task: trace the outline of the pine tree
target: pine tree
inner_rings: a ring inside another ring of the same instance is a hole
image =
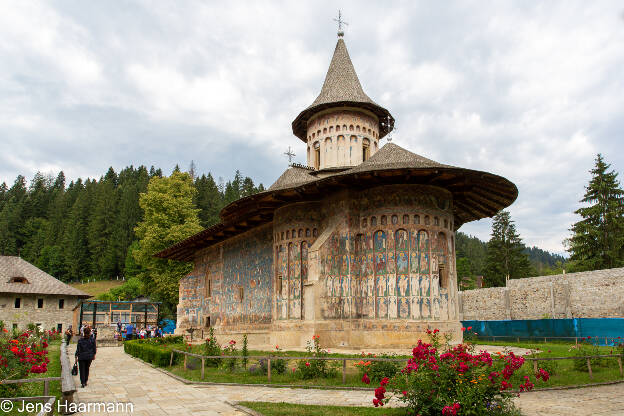
[[[197,191],[194,197],[195,206],[200,210],[198,214],[202,227],[207,228],[219,222],[219,213],[224,205],[223,196],[220,192],[210,172],[207,176],[203,175],[195,180],[195,187]]]
[[[605,162],[601,154],[597,154],[595,166],[590,172],[592,176],[581,203],[590,204],[575,211],[582,219],[573,225],[570,231],[574,234],[565,242],[571,255],[569,259],[573,262],[574,270],[594,270],[618,267],[624,265],[624,193],[617,178],[617,172],[609,171],[610,165]]]
[[[147,192],[140,195],[139,203],[144,213],[143,219],[135,229],[136,234],[139,239],[139,249],[134,251],[136,263],[148,271],[140,275],[146,292],[165,303],[164,308],[175,308],[178,302],[179,280],[191,270],[191,264],[156,258],[154,254],[202,230],[198,216],[198,211],[193,204],[193,197],[196,191],[189,175],[175,170],[170,177],[154,177],[150,180]]]
[[[531,267],[527,256],[524,252],[524,246],[519,235],[516,231],[515,225],[507,211],[500,211],[494,218],[492,228],[492,234],[487,246],[487,255],[485,269],[485,284],[490,287],[495,286],[505,286],[505,278],[518,278],[527,277],[531,270]]]

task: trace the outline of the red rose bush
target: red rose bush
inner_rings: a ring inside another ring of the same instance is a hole
[[[447,336],[445,346],[441,352],[441,335],[438,330],[427,330],[432,343],[425,343],[419,340],[404,368],[391,379],[383,378],[374,393],[373,403],[375,407],[384,406],[393,397],[406,404],[410,414],[425,416],[457,416],[506,415],[513,411],[511,399],[513,394],[510,390],[530,391],[534,386],[529,376],[525,376],[522,384],[514,386],[510,378],[523,366],[525,359],[512,353],[492,355],[485,351],[475,351],[472,345],[460,344],[450,347]],[[540,368],[534,377],[547,381],[549,377],[548,372]]]

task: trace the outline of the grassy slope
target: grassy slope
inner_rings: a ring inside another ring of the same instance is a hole
[[[85,283],[71,283],[70,285],[75,288],[85,292],[95,297],[112,289],[121,285],[125,282],[121,280],[112,280],[110,281],[100,281]]]

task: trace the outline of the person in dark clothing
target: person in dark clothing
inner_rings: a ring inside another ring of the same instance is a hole
[[[73,334],[72,326],[70,325],[68,329],[65,332],[66,341],[66,345],[69,345]]]
[[[85,327],[83,337],[78,340],[75,355],[78,361],[81,384],[83,388],[87,385],[89,374],[89,370],[92,360],[95,359],[96,353],[96,344],[95,339],[91,337],[91,328]]]

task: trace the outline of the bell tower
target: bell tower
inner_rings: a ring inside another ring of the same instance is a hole
[[[394,128],[394,120],[389,111],[375,103],[364,92],[352,63],[343,37],[342,24],[346,24],[339,15],[338,22],[339,26],[338,39],[320,94],[311,105],[300,113],[292,123],[293,133],[307,144],[307,164],[317,170],[343,170],[360,164],[376,153],[380,147],[379,141]]]

